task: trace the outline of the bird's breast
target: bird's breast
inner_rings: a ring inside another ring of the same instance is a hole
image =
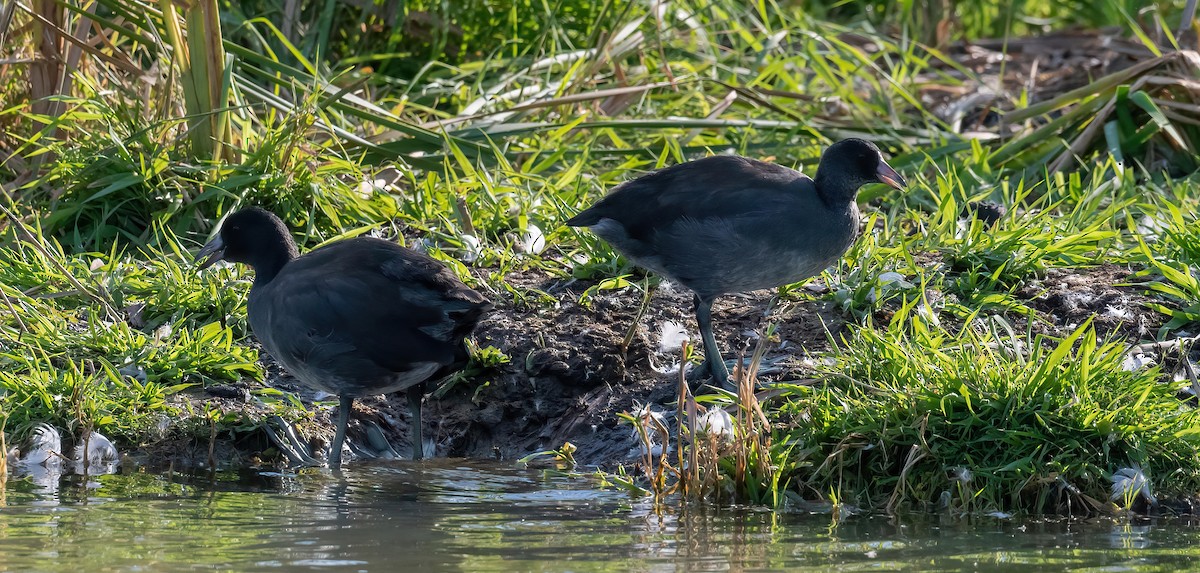
[[[818,274],[836,262],[852,244],[858,233],[858,218],[855,208],[789,219],[786,213],[776,214],[737,228],[738,239],[722,243],[713,241],[703,253],[707,267],[695,264],[697,278],[694,289],[703,294],[721,294],[766,289],[802,281]]]

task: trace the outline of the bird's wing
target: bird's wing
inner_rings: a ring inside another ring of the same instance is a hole
[[[461,338],[469,334],[484,312],[492,308],[492,304],[483,295],[463,284],[448,267],[426,255],[405,249],[396,250],[385,247],[383,256],[379,257],[380,272],[388,279],[400,287],[406,299],[414,304],[440,308],[443,313],[443,319],[432,324],[422,325],[422,329],[441,340],[449,340],[454,337]]]
[[[630,239],[647,243],[653,242],[656,232],[671,227],[675,222],[685,219],[698,221],[752,212],[772,212],[801,197],[810,196],[815,200],[819,200],[812,180],[800,172],[784,167],[735,156],[713,156],[689,163],[673,166],[622,184],[595,205],[568,221],[571,226],[593,226],[605,219],[616,221]]]
[[[357,368],[346,375],[410,371],[415,365],[433,362],[446,366],[458,359],[462,341],[490,305],[481,295],[462,284],[438,262],[407,251],[383,241],[355,249],[326,247],[291,262],[252,302],[251,310],[270,338],[269,348],[318,370]],[[342,241],[351,244],[362,241]]]

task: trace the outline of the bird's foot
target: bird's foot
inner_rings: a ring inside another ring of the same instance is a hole
[[[359,423],[365,428],[366,436],[365,442],[360,444],[347,438],[347,442],[353,452],[358,456],[369,459],[399,459],[403,457],[391,445],[385,436],[383,429],[372,420],[364,420]]]
[[[698,366],[690,370],[687,375],[687,379],[694,393],[699,393],[703,382],[711,377],[710,365],[707,359]],[[783,371],[781,364],[788,356],[778,356],[771,358],[764,358],[760,361],[757,371],[757,375],[774,374]],[[730,374],[735,371],[738,361],[734,359],[724,361],[725,380],[719,388],[730,391],[736,391],[736,382]],[[742,368],[749,368],[751,359],[747,357],[742,360]]]
[[[728,390],[732,390],[733,386],[729,378],[728,372],[727,368],[717,368],[725,371],[714,376],[712,370],[710,362],[706,359],[700,365],[693,368],[689,371],[686,378],[693,394],[701,394],[710,393],[711,389],[716,388]],[[709,389],[704,388],[704,381],[710,381]],[[733,362],[727,362],[728,365]]]
[[[782,355],[769,358],[764,357],[760,362],[757,369],[756,374],[759,375],[778,374],[784,370],[782,363],[790,357],[786,355]],[[751,359],[746,357],[743,361],[743,367],[749,368]],[[732,361],[730,367],[732,370]]]
[[[276,415],[268,417],[263,427],[271,441],[288,460],[291,467],[315,467],[325,465],[314,456],[307,442],[299,437],[294,425]]]

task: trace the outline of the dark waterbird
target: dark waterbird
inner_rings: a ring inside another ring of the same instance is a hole
[[[719,384],[728,384],[728,372],[712,334],[711,305],[718,295],[776,287],[812,277],[836,261],[850,246],[859,232],[859,212],[855,200],[860,186],[876,182],[903,189],[906,181],[886,163],[876,145],[861,139],[847,139],[830,146],[821,157],[815,180],[793,169],[738,156],[714,156],[672,166],[622,184],[597,203],[566,222],[570,226],[587,227],[636,263],[689,288],[695,293],[695,309],[707,362],[695,373],[703,377],[706,367]]]
[[[406,390],[412,421],[413,459],[422,457],[421,405],[427,381],[435,381],[461,369],[469,359],[464,341],[491,305],[482,295],[463,284],[450,270],[432,258],[381,239],[362,237],[339,241],[300,256],[284,223],[276,215],[258,208],[246,208],[227,217],[217,237],[198,252],[201,270],[220,260],[249,264],[256,274],[247,302],[249,324],[264,348],[298,380],[310,387],[340,396],[339,418],[329,460],[331,468],[339,465],[353,398]]]

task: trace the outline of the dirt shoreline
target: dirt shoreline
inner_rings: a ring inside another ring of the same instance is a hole
[[[457,385],[440,398],[429,395],[425,404],[426,434],[436,442],[436,456],[517,460],[532,453],[558,448],[568,441],[576,446],[575,460],[586,466],[611,467],[636,461],[639,446],[631,428],[616,415],[647,404],[658,411],[674,411],[677,375],[672,369],[680,354],[659,349],[660,330],[667,321],[681,325],[697,341],[690,291],[664,282],[654,293],[625,354],[619,349],[643,301],[640,288],[597,292],[588,307],[580,303],[580,296],[596,282],[564,280],[531,271],[509,279],[515,284],[553,294],[557,302],[517,305],[492,293],[497,308],[481,323],[473,338],[480,346],[493,345],[509,356],[510,362]],[[1152,338],[1163,317],[1148,308],[1140,287],[1118,285],[1129,282],[1129,268],[1107,264],[1085,269],[1051,269],[1044,277],[1030,280],[1016,294],[1039,313],[1034,331],[1059,336],[1091,317],[1101,335],[1125,338],[1130,344]],[[765,356],[780,368],[762,380],[812,380],[812,358],[831,349],[827,330],[835,339],[847,333],[847,318],[827,300],[780,301],[771,312],[779,326]],[[299,424],[298,431],[315,452],[323,449],[332,435],[336,407],[313,406],[314,399],[328,405],[330,399],[298,385],[263,353],[267,374],[264,383],[239,383],[187,393],[183,400],[207,401],[226,412],[242,412],[252,419],[270,415],[251,390],[267,386],[295,394],[308,409],[311,420]],[[718,341],[729,358],[749,351],[763,325],[773,292],[759,291],[718,299],[713,311]],[[367,442],[367,421],[377,425],[396,452],[410,452],[407,404],[402,395],[368,397],[356,401],[348,439],[359,444]],[[219,431],[211,460],[221,466],[282,462],[263,429],[234,433],[234,437]],[[149,445],[143,453],[148,464],[209,465],[209,441]],[[888,308],[876,312],[876,324],[886,323]]]

